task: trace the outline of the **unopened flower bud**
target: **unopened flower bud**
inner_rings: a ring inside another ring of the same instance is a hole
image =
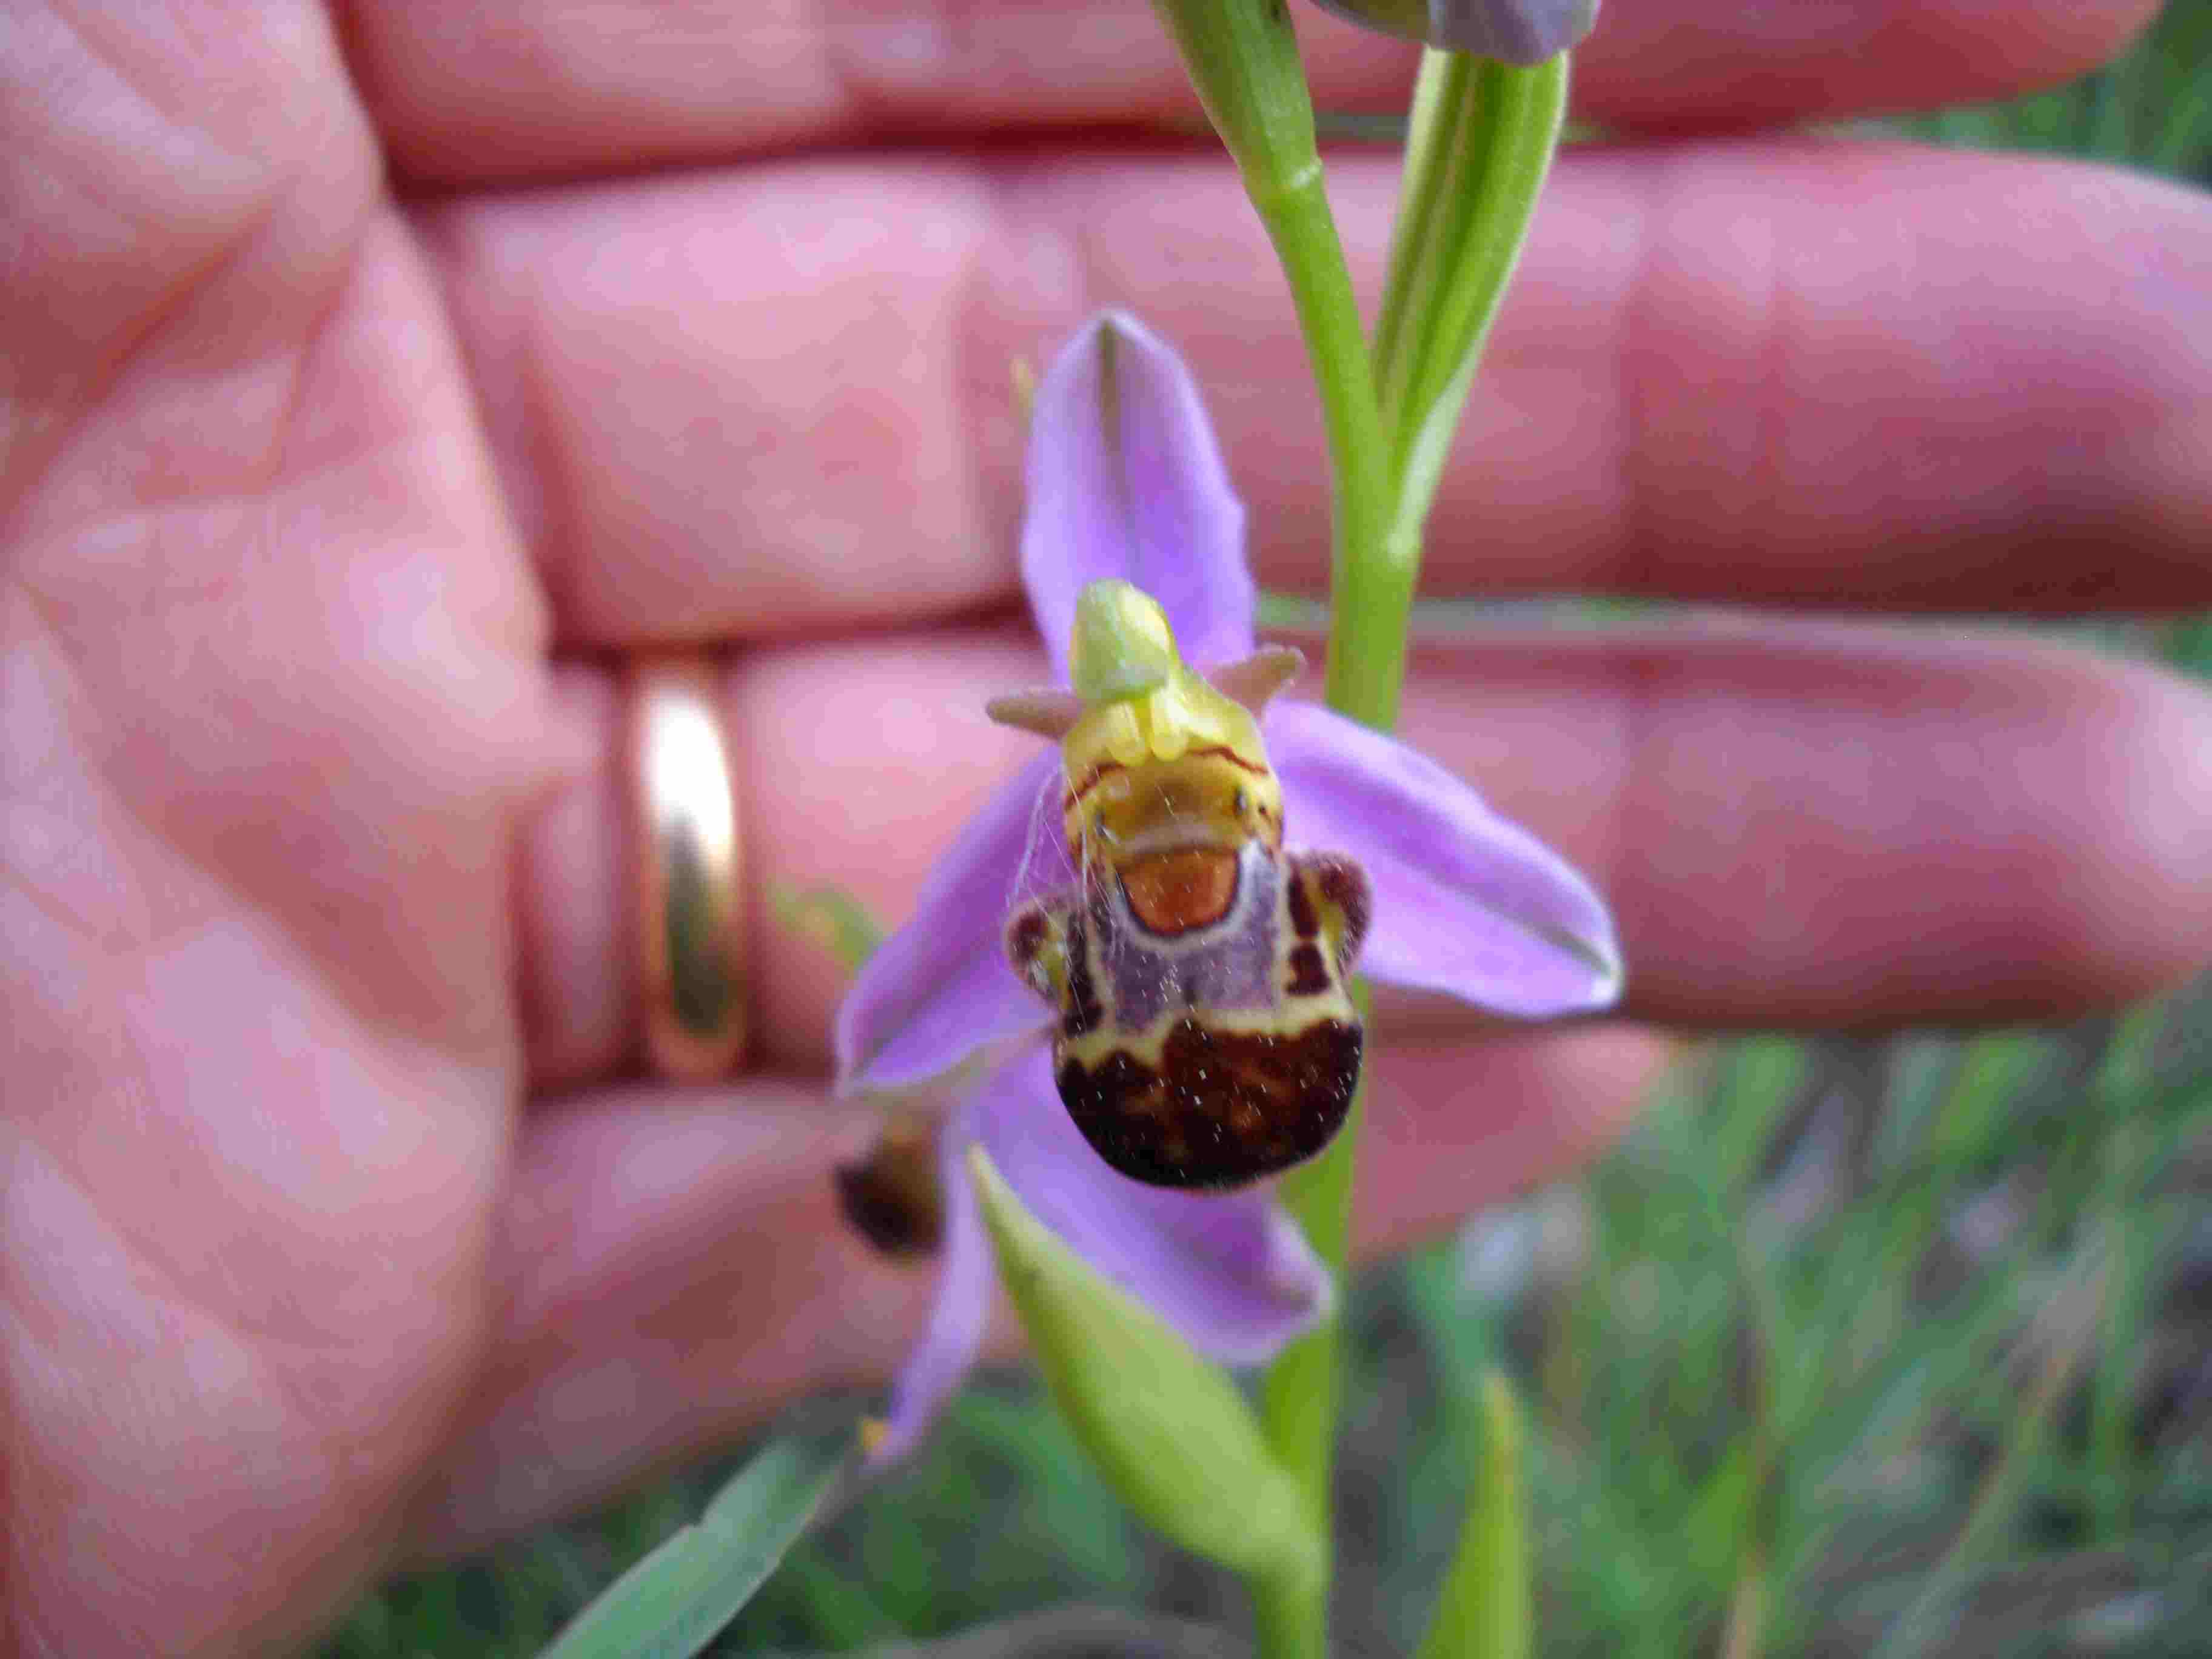
[[[893,1257],[930,1255],[939,1251],[944,1235],[944,1199],[939,1178],[936,1122],[924,1116],[900,1113],[886,1119],[877,1142],[865,1158],[835,1168],[835,1182],[841,1210],[848,1225],[883,1255]]]
[[[1591,30],[1600,0],[1318,0],[1324,7],[1356,23],[1433,46],[1521,64],[1536,64],[1577,44]]]

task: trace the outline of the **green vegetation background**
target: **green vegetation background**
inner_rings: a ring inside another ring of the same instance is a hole
[[[1382,1655],[1411,1650],[1450,1547],[1474,1458],[1472,1389],[1493,1358],[1506,1364],[1529,1407],[1540,1651],[1547,1656],[2154,1655],[2212,1652],[2212,987],[2201,985],[2159,1006],[2066,1030],[1816,1042],[1759,1036],[1710,1048],[1664,1090],[1626,1142],[1577,1180],[1474,1221],[1460,1237],[1364,1274],[1349,1296],[1355,1358],[1340,1490],[1340,1652]],[[1146,1538],[1095,1479],[1031,1379],[988,1376],[907,1471],[799,1547],[714,1652],[836,1652],[934,1636],[1071,1601],[1147,1611],[1151,1636],[1123,1625],[1049,1639],[1038,1652],[1189,1652],[1193,1626],[1241,1632],[1245,1615],[1234,1583]],[[531,1656],[626,1565],[699,1510],[742,1452],[665,1480],[591,1522],[544,1530],[481,1559],[388,1584],[354,1608],[322,1659]],[[2212,185],[2212,0],[2179,0],[2124,60],[2069,87],[2019,101],[1887,124],[1948,143],[2075,153]],[[2212,618],[2148,630],[2095,629],[2108,648],[2149,651],[2212,678]]]

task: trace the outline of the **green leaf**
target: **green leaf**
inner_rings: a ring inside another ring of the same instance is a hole
[[[1790,1037],[1769,1035],[1742,1038],[1731,1046],[1722,1066],[1713,1109],[1711,1158],[1721,1192],[1733,1194],[1741,1191],[1756,1178],[1773,1133],[1784,1121],[1810,1068],[1810,1054],[1804,1044]]]
[[[1110,1486],[1139,1516],[1173,1541],[1261,1583],[1289,1591],[1317,1584],[1323,1557],[1318,1532],[1293,1480],[1268,1453],[1253,1412],[1234,1383],[1143,1305],[1093,1270],[1024,1208],[980,1146],[968,1153],[970,1172],[1004,1281],[1025,1326],[1044,1376],[1070,1427]]]
[[[782,1440],[771,1443],[711,1501],[698,1522],[678,1532],[641,1560],[590,1605],[540,1656],[550,1659],[689,1659],[706,1647],[761,1587],[811,1519],[852,1448],[849,1437]]]
[[[770,884],[767,895],[776,919],[783,927],[817,943],[849,971],[857,971],[880,943],[883,932],[856,898],[843,888],[827,884],[800,892],[781,882]]]
[[[1509,1382],[1494,1370],[1485,1378],[1482,1389],[1483,1453],[1457,1549],[1419,1652],[1421,1659],[1526,1659],[1533,1646],[1531,1574],[1522,1472],[1523,1432]]]

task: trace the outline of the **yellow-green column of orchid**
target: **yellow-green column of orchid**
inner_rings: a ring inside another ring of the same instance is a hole
[[[1280,258],[1312,363],[1328,431],[1334,485],[1334,557],[1326,694],[1331,708],[1382,731],[1398,717],[1424,525],[1488,330],[1516,264],[1557,142],[1565,102],[1567,54],[1525,68],[1433,49],[1425,52],[1413,106],[1383,304],[1370,354],[1325,191],[1310,100],[1284,0],[1154,0]],[[1326,1540],[1340,1374],[1340,1334],[1334,1323],[1290,1346],[1269,1370],[1262,1387],[1263,1419],[1271,1445],[1303,1490],[1322,1539]],[[1283,1197],[1325,1261],[1340,1269],[1347,1257],[1351,1195],[1363,1101],[1328,1151],[1284,1178]],[[1275,1656],[1324,1650],[1326,1581],[1296,1606],[1254,1585],[1262,1651]]]

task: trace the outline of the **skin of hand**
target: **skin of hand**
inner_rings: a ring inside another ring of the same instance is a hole
[[[1019,446],[1006,372],[1105,301],[1139,312],[1191,355],[1249,505],[1263,580],[1317,589],[1327,553],[1318,423],[1277,273],[1212,147],[1131,129],[1194,112],[1141,0],[1053,6],[443,5],[109,7],[33,0],[0,16],[0,854],[6,1065],[0,1066],[0,1652],[226,1654],[302,1641],[382,1569],[512,1532],[759,1420],[798,1391],[881,1377],[927,1301],[928,1272],[883,1264],[841,1231],[827,1175],[869,1120],[823,1095],[836,965],[755,909],[756,1054],[728,1086],[682,1091],[637,1080],[613,738],[618,654],[645,644],[724,643],[754,884],[837,882],[892,923],[956,825],[1028,750],[981,703],[1042,673],[1014,612]],[[2078,166],[1743,133],[1759,123],[2002,94],[2087,69],[2145,21],[2144,0],[1745,7],[1613,0],[1577,68],[1581,112],[1632,136],[1562,160],[1436,514],[1429,589],[1490,594],[1579,586],[1774,605],[1992,612],[2212,604],[2212,210],[2182,190]],[[1595,876],[1616,904],[1633,980],[1623,1018],[1568,1030],[1480,1032],[1420,1004],[1384,1008],[1362,1172],[1362,1236],[1387,1247],[1568,1165],[1618,1130],[1681,1026],[1860,1027],[2063,1015],[2141,994],[2201,965],[2211,931],[2212,706],[2172,677],[2010,635],[1760,614],[1571,638],[1501,631],[1419,655],[1404,729]],[[1402,107],[1407,52],[1300,13],[1324,107]],[[1354,149],[1331,173],[1359,277],[1377,280],[1394,167]]]

